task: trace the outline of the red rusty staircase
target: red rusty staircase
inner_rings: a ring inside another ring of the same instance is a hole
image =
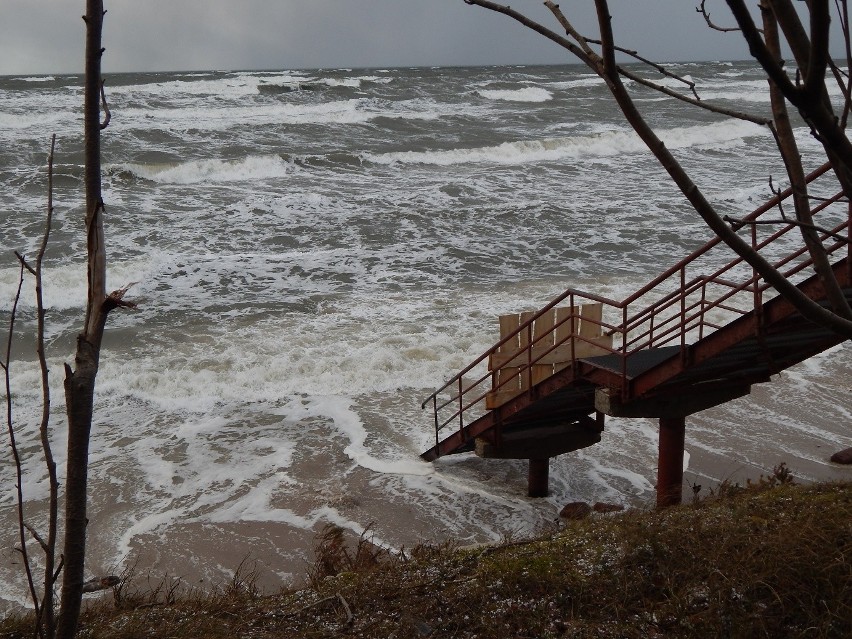
[[[752,384],[770,381],[770,376],[846,340],[840,335],[807,320],[743,261],[716,237],[621,302],[570,288],[540,311],[501,317],[501,339],[422,403],[433,411],[436,444],[420,456],[428,462],[449,454],[474,451],[482,457],[530,459],[530,496],[546,495],[549,458],[599,442],[606,415],[621,417],[651,417],[660,419],[659,505],[680,502],[685,416],[748,394]],[[735,224],[749,234],[751,245],[811,299],[826,307],[824,288],[815,274],[797,225],[784,216],[784,204],[792,192],[787,189]],[[852,212],[826,165],[808,176],[810,192],[819,196],[812,210],[837,278],[848,300],[852,301],[852,263],[849,239],[852,228]]]

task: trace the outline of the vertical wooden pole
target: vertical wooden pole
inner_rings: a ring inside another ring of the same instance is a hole
[[[528,489],[528,496],[534,498],[547,496],[549,492],[549,458],[541,459],[529,459]]]
[[[676,418],[659,418],[659,446],[657,492],[657,507],[661,508],[680,504],[682,500],[683,464],[685,437],[685,417],[676,417]]]

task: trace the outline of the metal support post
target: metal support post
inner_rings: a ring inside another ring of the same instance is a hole
[[[685,417],[680,417],[659,419],[659,446],[657,492],[657,507],[664,507],[681,504],[682,499],[683,465],[685,438]]]
[[[534,498],[547,496],[549,492],[549,458],[541,459],[529,459],[528,489],[528,496]]]

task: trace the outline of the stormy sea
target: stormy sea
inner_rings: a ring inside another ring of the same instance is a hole
[[[562,504],[581,499],[648,508],[654,501],[658,425],[646,419],[608,419],[601,444],[552,460],[549,498],[526,498],[526,462],[483,460],[470,453],[424,463],[418,455],[434,443],[431,415],[419,406],[429,394],[497,340],[499,314],[538,309],[570,286],[621,299],[712,237],[617,110],[600,80],[578,66],[484,67],[112,74],[105,77],[112,122],[102,134],[109,289],[126,286],[138,310],[117,310],[110,317],[98,381],[91,452],[88,569],[93,575],[116,574],[128,565],[204,587],[227,580],[244,557],[257,565],[265,587],[301,582],[317,533],[329,522],[395,550],[426,541],[472,544],[528,535],[554,525]],[[54,181],[55,219],[45,265],[48,357],[51,371],[54,449],[61,467],[64,461],[63,362],[71,361],[86,298],[82,195],[81,82],[80,76],[0,77],[0,340],[6,344],[19,270],[14,250],[33,256],[41,239],[47,196],[47,156],[51,133],[57,135]],[[754,388],[751,395],[687,419],[688,482],[705,486],[757,477],[783,460],[798,480],[849,478],[848,471],[827,462],[832,452],[852,445],[852,350],[847,345],[822,354]],[[769,177],[783,184],[783,171],[769,131],[751,123],[721,117],[634,86],[640,108],[706,194],[725,213],[744,215],[771,196]],[[28,278],[12,341],[13,417],[22,453],[30,523],[39,526],[47,486],[37,453],[41,390],[34,346],[34,295]],[[770,111],[764,79],[747,63],[669,64],[670,70],[695,82],[702,100],[763,115]],[[0,466],[0,607],[27,604],[16,542],[15,477],[6,434]],[[802,126],[797,131],[808,169],[821,163],[818,145]]]

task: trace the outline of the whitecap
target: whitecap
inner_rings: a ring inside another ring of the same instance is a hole
[[[365,160],[381,164],[431,164],[441,166],[474,163],[501,164],[514,164],[594,158],[603,158],[647,152],[647,147],[633,131],[621,130],[587,136],[577,136],[501,143],[497,146],[436,151],[402,152],[362,155]],[[761,127],[752,123],[733,120],[723,122],[689,127],[675,127],[657,132],[670,148],[684,148],[710,146],[730,143],[765,133]]]
[[[105,167],[107,172],[128,172],[135,176],[163,184],[190,184],[231,182],[259,180],[285,177],[290,170],[290,165],[279,156],[251,156],[235,160],[213,159],[192,161],[180,163],[146,164],[130,164],[110,165]]]
[[[553,94],[549,91],[540,87],[525,87],[520,89],[506,90],[492,89],[494,90],[481,89],[476,92],[481,96],[490,99],[497,100],[535,103],[548,101],[553,98]]]

